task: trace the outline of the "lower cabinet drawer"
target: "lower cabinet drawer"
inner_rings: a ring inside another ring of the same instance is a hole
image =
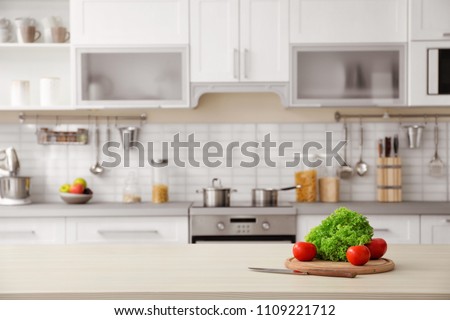
[[[65,218],[0,218],[0,244],[65,244]]]
[[[421,243],[426,244],[450,244],[450,215],[421,215]]]
[[[374,238],[382,238],[386,240],[389,246],[389,243],[406,244],[420,244],[420,215],[367,215],[369,222],[374,229]]]
[[[419,215],[366,215],[370,224],[374,230],[374,238],[383,238],[389,243],[395,243],[420,244],[420,219]],[[320,224],[322,220],[326,218],[326,215],[302,215],[304,214],[298,216],[297,228],[298,232],[297,237],[297,241],[304,241],[304,237],[309,233],[310,229]]]
[[[66,233],[66,241],[68,244],[97,243],[188,243],[188,217],[107,217],[103,218],[97,217],[95,218],[67,218]]]

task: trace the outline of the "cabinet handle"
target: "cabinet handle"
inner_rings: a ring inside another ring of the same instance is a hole
[[[2,230],[1,232],[0,230],[0,234],[29,234],[33,235],[37,233],[33,230]]]
[[[248,65],[249,51],[248,49],[244,49],[244,78],[247,79],[248,77]]]
[[[238,62],[239,50],[235,48],[233,52],[233,75],[235,79],[238,79]]]
[[[389,228],[374,228],[374,231],[383,232],[388,232],[389,230]]]
[[[450,32],[447,32],[443,33],[443,36],[446,37],[450,37]]]
[[[157,234],[159,233],[158,230],[98,230],[97,232],[102,235],[109,234],[126,234],[130,233],[137,234],[147,234],[145,233],[153,234]]]

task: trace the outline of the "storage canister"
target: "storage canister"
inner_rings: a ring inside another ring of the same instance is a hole
[[[151,161],[153,169],[152,182],[152,202],[157,204],[162,203],[168,202],[169,198],[169,189],[168,184],[169,176],[168,159],[157,159]]]

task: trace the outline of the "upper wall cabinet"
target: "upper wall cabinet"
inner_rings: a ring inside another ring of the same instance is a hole
[[[381,43],[394,42],[407,42],[407,0],[294,0],[290,0],[291,10],[290,43],[360,43],[377,42]]]
[[[450,1],[446,0],[411,0],[411,40],[450,40]]]
[[[76,69],[74,76],[75,89],[73,93],[74,100],[79,108],[99,108],[103,107],[112,108],[135,107],[189,107],[188,73],[187,60],[188,62],[187,46],[168,48],[141,47],[137,48],[131,47],[126,48],[94,47],[90,46],[89,48],[75,47],[74,52]]]
[[[289,78],[289,22],[289,2],[285,0],[191,0],[190,5],[191,41],[191,82],[287,82]]]
[[[78,44],[136,44],[140,45],[163,44],[188,44],[189,28],[189,0],[75,0],[71,0],[72,42]]]

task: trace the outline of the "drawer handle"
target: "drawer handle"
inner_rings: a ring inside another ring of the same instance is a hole
[[[157,234],[159,233],[158,230],[98,230],[98,233],[101,234],[127,234],[131,233],[136,234]]]
[[[37,233],[33,230],[2,230],[4,231],[0,231],[0,234],[29,234],[33,235]]]
[[[450,219],[445,219],[445,221],[446,223],[450,223]]]
[[[447,32],[443,33],[443,36],[446,37],[450,37],[450,32]]]
[[[381,232],[388,232],[389,230],[389,228],[374,228],[374,231]]]

